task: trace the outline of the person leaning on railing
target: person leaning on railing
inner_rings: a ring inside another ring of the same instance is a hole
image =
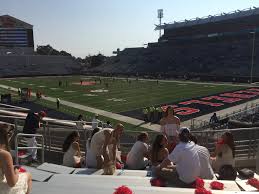
[[[9,140],[11,136],[10,130],[11,131],[9,126],[5,124],[0,124],[0,193],[9,194],[29,194],[31,190],[32,184],[32,178],[30,174],[28,173],[20,173],[18,169],[13,166],[13,162],[12,157],[9,151]]]

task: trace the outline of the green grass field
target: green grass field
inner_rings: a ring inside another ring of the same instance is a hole
[[[98,78],[89,78],[81,76],[75,76],[71,77],[53,77],[4,79],[0,79],[0,84],[11,86],[18,88],[28,87],[32,89],[33,92],[40,91],[46,96],[57,97],[61,99],[88,106],[116,113],[133,110],[147,106],[170,103],[186,99],[213,94],[221,92],[237,90],[245,87],[234,85],[219,85],[203,84],[183,82],[160,82],[144,80],[131,80],[131,83],[127,82],[127,79],[120,79],[102,78],[101,84]],[[86,82],[92,82],[96,81],[96,85],[86,86],[80,85],[80,79]],[[62,80],[62,85],[60,88],[58,82]]]

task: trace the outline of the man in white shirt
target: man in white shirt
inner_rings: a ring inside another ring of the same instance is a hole
[[[191,141],[193,141],[196,145],[196,146],[198,153],[200,161],[201,166],[200,177],[200,178],[205,179],[213,179],[214,177],[214,173],[211,164],[210,154],[207,148],[199,145],[196,143],[198,142],[196,137],[194,135],[190,134]]]
[[[148,139],[148,134],[145,132],[143,132],[139,134],[137,138],[137,141],[133,146],[127,156],[127,158],[126,163],[129,169],[136,170],[141,170],[145,169],[148,163],[148,156],[149,148],[147,144],[149,137]]]
[[[180,142],[164,161],[157,167],[156,171],[158,175],[159,176],[167,180],[177,186],[183,187],[187,187],[194,183],[195,179],[200,176],[201,166],[198,151],[197,152],[198,147],[195,144],[195,143],[190,140],[190,131],[188,128],[184,127],[179,130],[179,138]],[[172,161],[174,163],[173,170],[170,172],[166,171],[165,174],[162,169],[171,164]]]
[[[200,175],[199,177],[203,179],[212,179],[214,178],[214,174],[213,170],[211,166],[210,159],[210,154],[207,148],[199,145],[196,145],[200,161],[201,168],[200,171]]]

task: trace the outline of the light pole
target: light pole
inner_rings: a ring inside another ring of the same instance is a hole
[[[251,67],[250,78],[250,84],[252,84],[253,78],[253,72],[254,60],[255,46],[256,33],[256,29],[252,32],[249,33],[253,34],[253,38],[252,53]]]
[[[163,9],[159,9],[157,10],[158,12],[159,26],[159,40],[161,37],[161,26],[163,15]]]

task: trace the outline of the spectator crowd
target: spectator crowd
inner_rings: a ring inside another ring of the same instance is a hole
[[[233,136],[229,131],[225,132],[216,144],[214,153],[210,155],[208,149],[200,145],[197,139],[187,127],[181,127],[180,119],[175,115],[172,107],[168,106],[163,116],[160,120],[161,129],[161,133],[157,134],[152,142],[148,132],[140,132],[137,136],[136,141],[128,153],[122,157],[121,152],[120,141],[125,127],[120,123],[116,124],[113,128],[110,122],[106,123],[105,127],[102,128],[98,127],[98,115],[95,115],[93,125],[95,127],[90,130],[89,137],[86,143],[87,153],[83,154],[80,149],[80,134],[76,130],[70,133],[66,138],[63,145],[63,165],[71,167],[80,168],[85,167],[90,168],[103,169],[105,175],[110,175],[114,174],[116,168],[125,168],[135,170],[151,169],[153,177],[157,177],[169,184],[179,187],[191,187],[198,176],[203,179],[211,179],[215,178],[214,172],[219,174],[219,179],[228,180],[235,180],[236,176],[235,165],[235,148]],[[29,193],[31,189],[31,175],[28,173],[22,173],[13,165],[13,161],[9,147],[9,141],[12,135],[12,127],[0,124],[0,184],[1,190],[14,194],[19,193]],[[26,119],[24,127],[24,133],[29,134],[36,134],[41,122],[42,118],[46,116],[45,112],[29,113]],[[29,147],[35,147],[37,143],[34,137],[28,136],[27,141]],[[33,160],[37,160],[37,150],[29,149]],[[78,120],[83,122],[82,115],[79,115]]]

